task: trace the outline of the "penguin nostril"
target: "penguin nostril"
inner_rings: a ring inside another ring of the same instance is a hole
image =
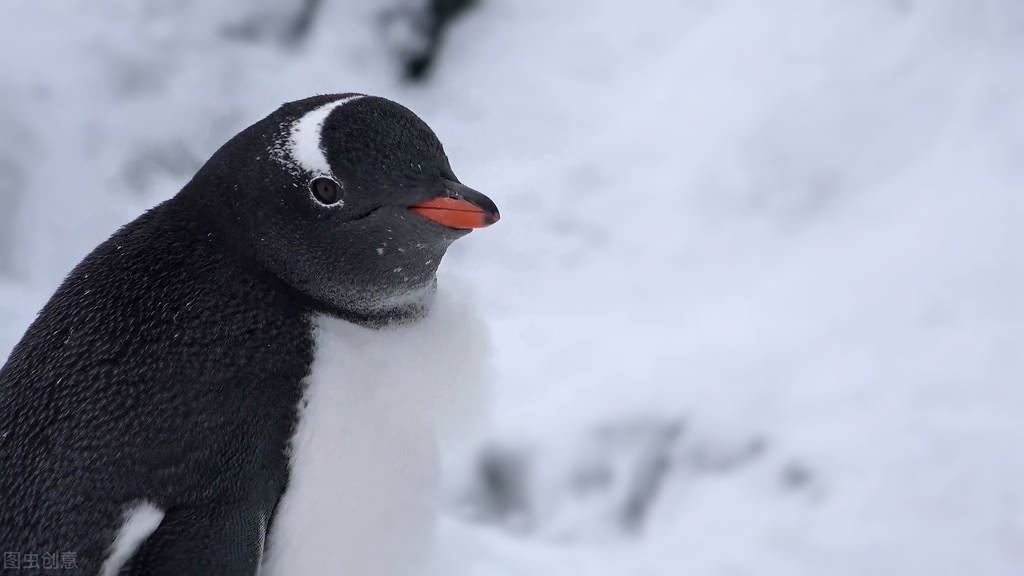
[[[311,192],[316,200],[322,204],[327,205],[333,205],[338,203],[341,199],[341,185],[336,181],[330,178],[324,177],[318,177],[311,181],[309,186]]]

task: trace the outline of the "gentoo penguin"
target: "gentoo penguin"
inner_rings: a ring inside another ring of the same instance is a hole
[[[500,218],[493,201],[458,181],[434,132],[408,109],[380,97],[341,93],[290,102],[225,143],[178,194],[121,229],[78,264],[42,310],[0,372],[0,547],[12,562],[54,553],[83,574],[175,575],[400,574],[418,566],[429,531],[435,471],[432,448],[433,409],[449,406],[458,389],[484,374],[485,333],[461,296],[435,289],[438,264],[453,241]]]

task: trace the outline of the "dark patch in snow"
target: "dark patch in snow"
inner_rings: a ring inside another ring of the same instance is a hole
[[[303,0],[292,12],[265,12],[251,15],[239,22],[225,27],[223,33],[225,37],[247,41],[274,41],[283,45],[292,46],[300,44],[309,36],[317,16],[321,10],[323,4],[322,0]]]
[[[155,145],[142,147],[126,160],[123,170],[123,175],[130,188],[135,192],[141,194],[145,193],[152,182],[162,176],[167,176],[184,181],[202,165],[201,160],[182,141],[172,141]]]
[[[779,481],[783,489],[789,493],[803,495],[816,503],[825,497],[825,493],[817,474],[803,462],[791,461],[783,465],[779,473]]]
[[[672,453],[683,431],[682,422],[665,422],[644,431],[647,437],[643,445],[634,470],[627,496],[620,513],[620,522],[623,528],[632,531],[638,531],[642,529],[673,465]]]
[[[528,454],[515,448],[504,446],[490,446],[483,449],[478,458],[471,492],[466,503],[466,512],[479,522],[500,524],[509,529],[524,529],[529,523],[531,505],[529,499],[529,488],[526,484],[530,469]]]
[[[595,426],[570,442],[530,445],[493,444],[479,453],[473,479],[461,498],[462,512],[475,522],[494,525],[515,532],[528,532],[539,538],[569,541],[599,537],[640,536],[670,492],[675,492],[702,479],[710,480],[740,473],[760,459],[768,450],[768,442],[758,436],[735,442],[712,441],[687,432],[682,417],[639,416],[622,418]]]
[[[4,156],[0,156],[0,273],[9,273],[13,271],[14,264],[13,251],[15,223],[20,194],[24,186],[25,177],[22,169],[14,159]]]
[[[447,31],[454,21],[468,10],[478,4],[479,0],[392,0],[391,4],[381,10],[378,24],[384,37],[384,43],[397,53],[403,77],[411,81],[421,81],[428,77],[437,60]],[[302,0],[295,7],[267,9],[248,15],[238,21],[223,28],[222,32],[225,37],[248,42],[274,42],[287,47],[293,47],[302,44],[310,35],[323,8],[323,0]]]
[[[397,49],[403,65],[403,74],[406,79],[413,81],[422,81],[428,76],[438,57],[447,30],[457,18],[479,3],[478,0],[427,0],[422,6],[402,6],[393,8],[382,13],[381,24],[385,34],[396,39]]]
[[[0,95],[5,101],[8,108],[0,112],[0,275],[16,276],[18,271],[15,245],[18,241],[17,232],[17,220],[24,195],[29,184],[30,173],[25,168],[31,166],[35,144],[34,138],[28,128],[19,117],[19,113],[23,114],[17,101],[17,93],[0,85]]]
[[[685,467],[695,471],[707,474],[726,474],[747,465],[765,453],[767,448],[767,442],[764,438],[755,437],[737,446],[699,445],[692,447],[685,456]]]

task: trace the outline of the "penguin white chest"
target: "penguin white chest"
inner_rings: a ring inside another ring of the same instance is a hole
[[[316,319],[316,352],[291,446],[289,485],[276,511],[261,572],[265,576],[320,574],[357,574],[385,576],[420,573],[431,552],[439,472],[435,436],[439,427],[444,428],[474,406],[474,400],[487,372],[488,336],[469,305],[446,293],[437,294],[429,317],[413,324],[373,330],[325,316]]]

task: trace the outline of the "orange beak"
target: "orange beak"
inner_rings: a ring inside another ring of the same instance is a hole
[[[445,187],[449,195],[439,197],[411,206],[410,210],[423,217],[451,228],[460,229],[470,229],[486,227],[500,220],[500,215],[494,203],[483,194],[456,182],[446,182]]]

